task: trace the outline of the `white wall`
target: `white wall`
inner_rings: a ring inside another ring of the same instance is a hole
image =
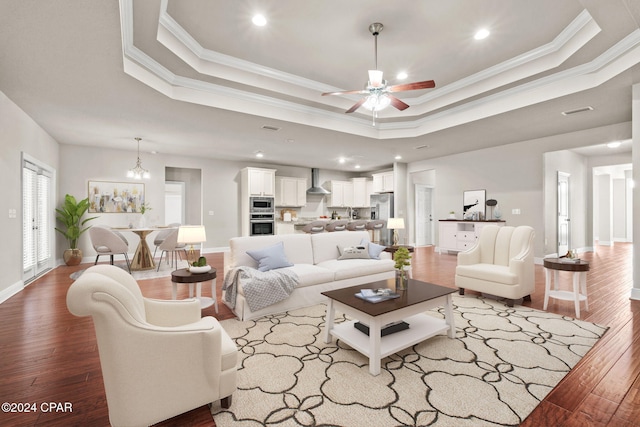
[[[58,171],[59,167],[59,145],[54,139],[40,128],[37,123],[12,102],[4,93],[0,91],[0,181],[2,185],[0,201],[0,228],[3,232],[4,248],[0,257],[0,269],[2,273],[0,281],[0,301],[22,286],[22,205],[21,160],[23,152]],[[16,218],[9,218],[8,213],[9,209],[15,209],[17,213]]]
[[[435,171],[434,210],[435,220],[446,218],[451,210],[461,212],[463,190],[485,189],[487,198],[496,199],[508,225],[531,225],[536,233],[534,249],[536,257],[541,257],[549,253],[544,244],[554,240],[555,229],[547,228],[545,217],[547,212],[555,212],[555,196],[551,197],[545,189],[545,173],[544,158],[545,153],[582,146],[600,144],[611,140],[612,134],[618,139],[628,139],[631,133],[631,123],[627,122],[568,134],[557,135],[530,141],[519,142],[498,147],[409,163],[408,174],[424,171]],[[584,217],[578,220],[583,224],[572,238],[579,238],[586,242],[591,241],[591,213],[586,202],[581,209]],[[585,188],[582,193],[586,200],[590,199],[588,178],[585,182],[577,185]],[[513,215],[512,209],[520,209],[521,215]]]

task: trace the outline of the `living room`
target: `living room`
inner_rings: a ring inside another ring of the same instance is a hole
[[[118,5],[94,4],[96,10],[79,13],[80,5],[67,1],[38,12],[9,1],[1,8],[3,25],[14,12],[21,18],[3,27],[5,40],[14,40],[0,64],[0,127],[3,131],[0,176],[5,184],[3,202],[10,215],[0,219],[9,247],[22,248],[22,190],[20,186],[23,154],[54,170],[54,199],[58,205],[68,193],[80,198],[88,196],[88,181],[127,182],[126,173],[136,162],[135,137],[142,136],[140,159],[153,178],[143,181],[152,224],[164,225],[165,181],[169,169],[199,170],[201,190],[195,200],[196,220],[206,227],[207,239],[202,248],[206,254],[219,254],[228,249],[230,239],[241,234],[240,171],[246,167],[275,168],[277,176],[303,177],[311,184],[311,167],[320,167],[320,182],[365,177],[380,171],[394,171],[398,215],[405,216],[407,227],[401,234],[404,243],[415,244],[416,185],[426,185],[433,190],[433,221],[447,218],[452,210],[461,219],[463,193],[468,190],[485,189],[488,198],[497,200],[508,225],[531,225],[536,231],[534,250],[538,265],[544,256],[557,253],[556,206],[556,179],[558,170],[572,175],[572,248],[591,253],[602,238],[598,218],[594,217],[595,195],[601,184],[593,169],[613,165],[631,165],[639,171],[638,140],[635,123],[640,122],[637,49],[629,49],[630,65],[614,77],[575,94],[537,102],[544,112],[534,116],[528,106],[516,106],[509,110],[412,137],[381,137],[401,112],[382,113],[376,129],[369,114],[357,116],[371,137],[334,129],[351,101],[333,100],[322,108],[333,114],[325,129],[307,125],[300,117],[290,122],[277,115],[260,116],[255,108],[239,112],[171,99],[156,87],[151,89],[125,72],[123,65]],[[96,51],[84,50],[67,62],[62,59],[65,48],[47,53],[49,33],[33,29],[40,20],[68,30],[76,21],[59,17],[66,8],[73,9],[72,18],[87,17],[80,30],[67,33],[54,43],[69,46],[85,31],[109,32],[109,43],[99,67],[106,73],[117,73],[113,96],[99,84],[101,75],[92,68],[90,85],[95,91],[84,91],[76,109],[62,101],[80,83],[82,71],[68,71],[70,78],[58,78],[70,68],[82,68],[83,59]],[[607,34],[618,25],[617,36],[632,27],[630,16],[639,16],[627,1],[619,0],[610,9],[592,2],[571,2],[570,11],[588,9]],[[22,253],[9,250],[0,261],[3,277],[0,283],[0,302],[22,291],[27,279],[22,268]],[[355,147],[344,152],[375,153],[375,160],[358,170],[353,165],[362,158],[354,156],[347,169],[336,162],[340,148]],[[100,214],[95,222],[122,228],[138,220],[138,214]],[[325,215],[331,211],[322,196],[307,196],[307,206],[299,210],[306,216]],[[66,242],[52,232],[55,241],[50,269],[61,265]],[[586,104],[596,104],[595,110],[562,117],[573,124],[560,124],[551,117]],[[32,57],[38,54],[51,63],[53,78],[48,81],[34,77],[46,72]],[[634,246],[633,273],[640,271],[640,238],[622,240]],[[124,105],[121,111],[91,102],[95,99],[112,96]],[[370,63],[372,38],[364,25],[361,52]],[[79,242],[87,262],[92,262],[95,254],[86,233]],[[359,69],[342,89],[360,86],[363,71]],[[455,129],[478,133],[478,141],[462,140]],[[625,214],[633,230],[640,230],[640,216]],[[640,299],[640,280],[635,280],[630,292],[631,299]],[[254,156],[266,143],[273,147],[261,160]],[[604,147],[610,141],[624,141],[617,150]],[[638,188],[630,190],[636,207],[640,197]],[[278,127],[278,131],[260,130],[260,124]],[[391,47],[391,41],[380,44],[380,54]],[[438,230],[433,226],[433,245],[438,246]],[[284,154],[295,153],[300,161],[294,162]],[[432,78],[428,75],[412,75],[411,79]],[[135,24],[148,31],[148,21]],[[615,103],[616,111],[601,113]],[[403,152],[402,159],[393,159],[399,149]],[[622,237],[612,236],[609,243],[621,241]],[[405,114],[422,107],[415,103]],[[624,210],[612,201],[611,210]],[[34,96],[39,90],[46,94],[42,99]],[[325,147],[324,155],[318,155],[317,147]],[[16,30],[19,21],[28,29]],[[228,129],[222,125],[236,117]],[[30,31],[37,40],[28,43]]]

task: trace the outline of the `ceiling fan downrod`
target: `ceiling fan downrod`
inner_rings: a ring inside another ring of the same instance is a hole
[[[369,26],[369,30],[372,34],[374,37],[374,50],[375,66],[375,70],[378,70],[377,59],[377,37],[382,30],[384,28],[382,23],[374,23]]]

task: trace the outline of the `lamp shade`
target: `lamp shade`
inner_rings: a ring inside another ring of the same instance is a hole
[[[389,218],[387,222],[387,228],[390,229],[404,229],[405,227],[403,218]]]
[[[205,227],[201,225],[188,225],[184,226],[180,226],[178,232],[178,236],[177,240],[179,244],[194,244],[201,243],[206,241],[206,234]]]

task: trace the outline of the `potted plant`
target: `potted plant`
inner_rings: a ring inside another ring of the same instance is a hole
[[[82,218],[89,206],[89,202],[88,198],[78,201],[72,195],[66,194],[63,206],[60,209],[56,208],[57,215],[57,219],[62,225],[60,228],[56,227],[55,230],[61,233],[67,240],[69,244],[69,248],[64,251],[63,258],[66,264],[70,266],[80,264],[82,257],[82,252],[77,246],[80,235],[90,228],[90,226],[84,227],[87,222],[98,217],[87,218],[83,220]]]
[[[396,250],[394,257],[396,273],[396,290],[406,290],[408,285],[408,274],[409,272],[407,267],[411,266],[410,261],[411,257],[409,251],[406,247],[401,247]]]
[[[449,219],[456,219],[455,212],[456,211],[450,211],[449,214]]]

